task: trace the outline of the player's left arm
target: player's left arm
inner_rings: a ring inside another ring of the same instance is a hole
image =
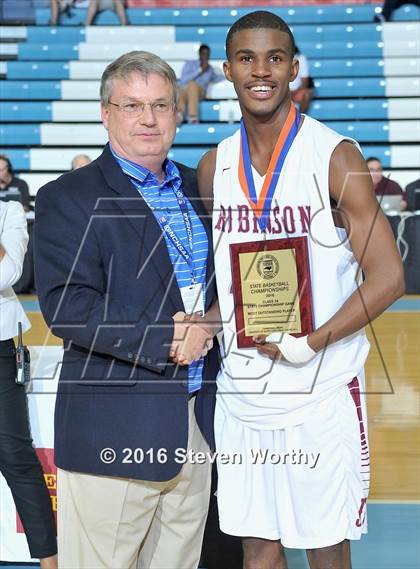
[[[405,287],[403,267],[390,226],[378,204],[374,194],[370,175],[363,157],[355,146],[349,142],[344,141],[338,145],[331,157],[329,175],[330,195],[337,204],[338,216],[344,220],[353,253],[364,276],[363,282],[330,319],[308,336],[308,344],[313,350],[317,351],[358,331],[378,316],[390,305],[404,293]]]

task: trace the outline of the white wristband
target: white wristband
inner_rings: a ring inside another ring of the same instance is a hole
[[[265,341],[268,342],[277,344],[284,358],[289,362],[295,364],[303,364],[308,362],[317,354],[309,345],[307,341],[307,336],[297,338],[286,333],[279,332],[275,332],[266,337]]]

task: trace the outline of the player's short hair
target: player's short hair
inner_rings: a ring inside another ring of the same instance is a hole
[[[142,51],[132,51],[121,56],[117,59],[107,66],[101,77],[100,94],[101,104],[108,104],[112,93],[112,83],[114,78],[125,80],[133,73],[140,73],[146,80],[150,74],[156,74],[167,80],[171,84],[173,91],[173,100],[176,105],[178,102],[178,89],[176,76],[174,70],[162,59],[153,53]]]
[[[290,40],[290,54],[292,58],[295,54],[295,40],[293,34],[285,21],[274,13],[268,11],[260,10],[246,14],[236,21],[231,27],[228,32],[226,40],[226,55],[229,60],[230,54],[230,49],[234,34],[240,31],[248,29],[276,29],[287,34]]]
[[[206,44],[201,44],[199,48],[199,54],[204,50],[206,50],[210,52],[211,51],[209,46]]]

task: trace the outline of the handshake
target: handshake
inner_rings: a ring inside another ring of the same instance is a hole
[[[169,352],[169,358],[175,363],[179,365],[189,365],[194,361],[196,361],[205,356],[213,346],[213,337],[217,331],[211,323],[206,318],[196,314],[187,314],[183,312],[178,312],[173,316],[174,324],[174,333],[172,343]]]

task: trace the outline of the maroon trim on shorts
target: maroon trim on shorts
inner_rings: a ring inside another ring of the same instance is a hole
[[[369,467],[370,463],[369,452],[367,441],[366,433],[363,420],[359,381],[356,376],[348,385],[348,388],[356,408],[357,415],[359,422],[361,452],[361,468],[360,472],[362,481],[368,484],[363,490],[365,495],[361,498],[358,513],[358,517],[355,522],[356,527],[361,527],[365,520],[367,495],[369,487],[370,475]]]

